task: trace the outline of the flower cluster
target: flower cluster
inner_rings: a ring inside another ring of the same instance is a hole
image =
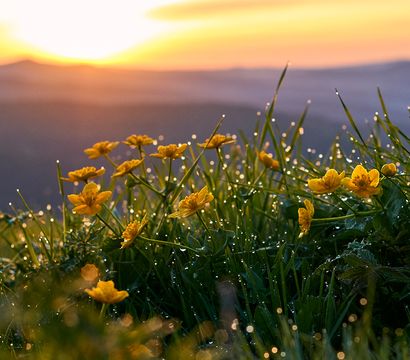
[[[349,177],[345,176],[345,171],[339,172],[335,169],[328,169],[322,177],[308,179],[307,186],[315,195],[332,194],[342,187],[362,198],[368,198],[378,195],[381,191],[379,170],[375,169],[368,171],[361,165],[357,165]],[[94,167],[85,167],[81,169],[69,172],[67,178],[61,179],[73,182],[84,181],[86,184],[81,194],[75,194],[69,195],[69,201],[74,204],[74,211],[79,214],[90,215],[96,215],[101,209],[101,204],[111,196],[111,191],[99,191],[99,187],[94,183],[88,183],[88,180],[103,175],[105,171],[104,167],[98,170]],[[108,155],[120,142],[101,141],[84,151],[92,159],[104,156],[110,160],[115,167],[113,178],[123,177],[131,173],[143,163],[145,158],[127,160],[116,166]],[[205,185],[200,191],[192,193],[179,202],[177,211],[169,214],[167,218],[186,218],[205,208],[214,198]],[[120,245],[122,249],[130,247],[146,226],[148,222],[145,215],[141,221],[134,221],[128,224],[122,234],[123,241]],[[157,147],[157,153],[150,153],[151,157],[174,160],[182,157],[188,146],[187,143],[178,144],[161,145]],[[300,236],[308,234],[314,214],[314,207],[312,201],[304,200],[305,207],[298,209],[298,220],[301,231]],[[234,137],[220,134],[215,134],[197,146],[206,149],[218,149],[224,145],[235,143]],[[142,157],[141,147],[154,144],[155,140],[147,135],[134,134],[127,137],[123,143],[133,148],[138,148]],[[271,154],[262,150],[256,153],[258,160],[268,169],[280,171],[280,162]],[[396,165],[391,163],[383,165],[380,172],[386,177],[393,177],[397,171]]]
[[[338,189],[342,185],[357,195],[357,196],[367,198],[380,193],[379,171],[377,169],[373,169],[368,172],[362,165],[357,165],[352,173],[351,178],[345,176],[345,172],[343,171],[339,174],[335,169],[329,169],[322,178],[308,180],[308,186],[315,194],[322,194],[331,193]]]
[[[361,165],[357,165],[354,169],[350,177],[345,177],[345,170],[339,173],[334,169],[329,169],[323,177],[319,178],[309,179],[308,184],[309,189],[316,194],[326,194],[333,193],[342,186],[359,197],[364,198],[369,198],[381,193],[380,178],[380,172],[376,169],[372,169],[368,171]],[[299,208],[298,215],[301,232],[302,236],[307,234],[310,228],[314,213],[313,205],[309,200],[305,200],[305,208]],[[397,171],[396,165],[392,163],[383,165],[381,172],[387,177],[391,177],[395,175]]]

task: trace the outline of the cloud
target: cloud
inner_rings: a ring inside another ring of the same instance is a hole
[[[181,20],[189,20],[222,15],[224,16],[228,16],[233,13],[248,11],[258,11],[264,9],[274,8],[280,6],[285,6],[300,2],[300,0],[191,0],[158,7],[150,11],[149,15],[154,18],[164,20],[174,21]]]

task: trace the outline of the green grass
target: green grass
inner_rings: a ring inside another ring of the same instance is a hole
[[[347,106],[337,92],[352,129],[338,136],[326,155],[303,151],[303,125],[308,109],[285,131],[271,121],[286,68],[281,77],[263,123],[255,125],[255,134],[248,138],[239,132],[236,143],[222,146],[219,150],[202,149],[190,142],[183,158],[164,161],[146,156],[156,151],[153,146],[144,147],[146,175],[141,166],[127,177],[100,181],[103,190],[113,190],[113,197],[96,216],[74,215],[66,194],[79,193],[84,185],[74,186],[59,180],[62,202],[60,208],[35,211],[25,202],[22,188],[20,210],[13,208],[0,219],[1,252],[0,355],[4,358],[66,359],[140,359],[154,357],[176,359],[244,359],[255,358],[370,359],[409,358],[410,280],[409,138],[390,119],[380,91],[378,91],[382,116],[376,114],[374,126],[367,134],[361,132]],[[330,167],[350,177],[356,165],[379,170],[386,163],[401,164],[395,177],[380,177],[381,193],[367,199],[359,197],[342,186],[331,194],[315,195],[306,184],[309,179],[322,177]],[[127,290],[130,296],[100,316],[101,304],[91,299],[83,290],[93,286],[81,279],[80,268],[91,263],[99,267],[101,280],[113,280],[117,289]],[[166,216],[176,210],[179,201],[206,185],[215,198],[205,209],[185,219],[171,219]],[[121,249],[121,234],[132,219],[141,220],[145,213],[150,221],[130,248]],[[314,204],[315,212],[309,233],[301,238],[297,212],[306,198]],[[280,164],[280,171],[267,170],[256,155],[267,147]],[[118,163],[125,160],[126,145],[120,145],[108,159]],[[344,136],[351,144],[350,150],[340,148]],[[128,158],[140,158],[138,148]],[[112,166],[107,160],[107,173],[114,173]],[[211,134],[217,133],[222,117]],[[58,163],[58,179],[63,174]],[[92,165],[92,160],[85,161],[83,165]]]

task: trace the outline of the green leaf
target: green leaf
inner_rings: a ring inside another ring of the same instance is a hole
[[[391,226],[395,227],[397,223],[404,220],[409,217],[410,213],[410,208],[407,202],[407,198],[399,186],[391,180],[392,181],[386,180],[388,181],[383,181],[383,193],[381,197],[381,201],[384,205],[386,212],[387,219],[389,220]]]

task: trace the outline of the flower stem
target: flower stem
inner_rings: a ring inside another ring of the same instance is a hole
[[[103,303],[100,311],[99,318],[100,320],[104,319],[104,318],[109,306],[109,304]]]
[[[220,148],[216,148],[216,150],[218,157],[220,165],[221,166],[223,171],[224,171],[228,181],[231,186],[233,185],[233,181],[232,181],[228,171],[226,167],[223,165],[225,165],[224,162],[221,152]]]
[[[333,197],[337,199],[340,202],[344,204],[348,208],[355,214],[357,213],[355,209],[350,206],[347,202],[348,201],[343,201],[337,194],[333,193],[332,192]]]
[[[251,184],[251,188],[247,195],[248,196],[252,195],[255,191],[255,187],[261,178],[265,173],[266,171],[266,166],[262,171],[257,177],[254,181],[252,185]]]
[[[119,226],[122,232],[123,228],[123,225],[120,220],[107,205],[103,204],[102,203],[103,208],[107,211]]]
[[[196,213],[198,217],[204,228],[210,237],[212,238],[212,235],[210,231],[203,218],[199,211],[196,212]]]
[[[163,194],[159,191],[156,189],[150,184],[145,180],[141,179],[143,178],[138,177],[131,172],[129,175],[131,175],[132,178],[146,187],[158,195],[162,197],[163,197]]]
[[[114,168],[115,169],[117,168],[117,164],[106,154],[104,154],[104,156],[107,160]]]
[[[222,154],[222,150],[220,148],[216,148],[216,150],[218,157],[220,165],[222,168],[222,170],[225,174],[228,181],[229,187],[230,185],[232,194],[234,193],[234,183],[230,176],[229,172],[227,167],[224,166],[224,162]],[[240,204],[237,197],[234,195],[233,195],[235,202],[236,206],[238,209],[240,208]]]
[[[64,245],[66,243],[67,225],[67,208],[65,200],[65,196],[62,178],[62,173],[60,163],[57,159],[56,166],[57,164],[57,172],[59,191],[62,198],[62,206],[63,226],[63,241]]]
[[[120,236],[117,232],[117,231],[113,229],[113,227],[106,222],[99,214],[96,214],[96,217],[110,229],[115,235],[115,236],[120,237]]]
[[[168,178],[165,188],[165,196],[169,195],[168,194],[168,190],[170,186],[172,174],[172,164],[173,160],[171,157],[169,160],[169,165]]]
[[[19,189],[17,189],[17,193],[21,199],[24,205],[32,217],[32,218],[42,233],[43,235],[50,247],[51,254],[50,254],[45,246],[44,245],[44,250],[47,257],[50,261],[53,261],[52,254],[53,256],[53,251],[52,249],[54,245],[46,235],[46,231],[43,227],[41,223],[37,218],[37,217],[34,213],[34,212],[30,207],[24,198]]]
[[[343,220],[356,217],[366,216],[370,215],[381,212],[377,210],[375,210],[373,211],[358,212],[354,214],[350,214],[342,216],[327,218],[316,218],[312,219],[312,222],[328,222]]]
[[[178,247],[180,248],[189,250],[197,254],[199,254],[200,253],[196,250],[188,246],[182,244],[165,241],[156,239],[147,238],[141,235],[139,235],[139,238],[145,241],[155,244],[168,246],[173,247]]]
[[[142,146],[140,145],[137,146],[140,158],[141,159],[143,159],[144,158],[142,148]],[[141,163],[142,167],[142,169],[145,179],[147,176],[147,174],[145,165],[145,161]]]
[[[374,198],[379,205],[380,205],[383,210],[384,212],[385,210],[385,209],[384,205],[381,201],[376,195]]]
[[[29,253],[35,268],[38,267],[36,268],[40,267],[40,263],[38,259],[34,250],[33,245],[31,239],[28,235],[26,230],[22,225],[18,217],[18,214],[15,208],[10,204],[11,207],[15,213],[17,222],[21,229],[24,235],[25,241],[26,239],[27,249]]]

